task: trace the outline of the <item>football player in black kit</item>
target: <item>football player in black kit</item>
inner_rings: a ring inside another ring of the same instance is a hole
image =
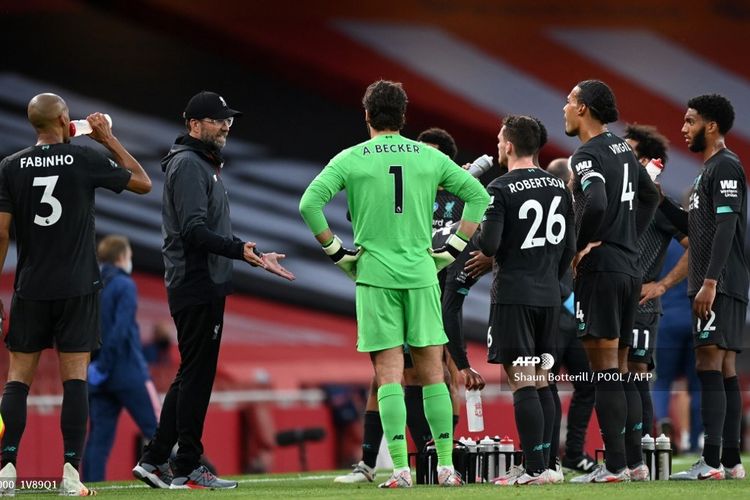
[[[688,233],[690,256],[688,278],[688,294],[692,299],[694,319],[694,341],[696,349],[696,367],[702,390],[701,411],[705,428],[705,441],[702,456],[689,470],[671,475],[672,480],[744,479],[745,475],[739,452],[742,405],[735,365],[736,356],[744,346],[742,336],[744,328],[750,280],[744,252],[745,233],[747,222],[745,173],[738,156],[726,147],[725,137],[734,123],[734,110],[730,101],[721,95],[713,94],[694,97],[688,101],[682,132],[691,152],[702,154],[704,165],[693,185],[687,214],[665,197],[662,207],[678,228]]]
[[[80,482],[78,471],[87,427],[88,405],[86,375],[91,352],[100,346],[99,319],[99,291],[102,285],[96,258],[94,223],[94,188],[103,187],[118,193],[125,189],[140,194],[151,191],[151,180],[141,166],[116,139],[103,115],[95,113],[86,117],[94,131],[88,136],[108,149],[115,161],[88,147],[70,144],[70,118],[66,103],[56,94],[39,94],[28,105],[28,118],[37,135],[37,144],[9,156],[0,163],[0,270],[4,263],[8,248],[10,228],[14,227],[17,244],[18,260],[11,311],[12,320],[5,341],[10,353],[9,371],[0,406],[6,429],[2,439],[2,495],[13,495],[11,479],[15,483],[18,447],[26,424],[26,406],[28,393],[43,349],[55,347],[58,353],[63,390],[61,421],[64,449],[64,463],[60,494],[72,496],[86,496],[96,494]],[[5,313],[0,302],[0,315]]]
[[[662,311],[660,297],[670,288],[686,278],[688,252],[684,253],[676,265],[660,280],[656,281],[662,270],[670,242],[673,238],[685,248],[689,245],[687,237],[673,226],[662,212],[657,210],[654,219],[638,240],[638,244],[643,272],[641,295],[633,331],[633,342],[630,347],[628,366],[630,373],[646,374],[654,369],[654,348]],[[651,125],[630,124],[626,127],[624,137],[635,153],[639,161],[646,169],[652,180],[656,182],[667,162],[667,139]],[[653,434],[653,406],[651,397],[649,380],[645,375],[634,382],[641,397],[643,421],[642,435]]]
[[[555,406],[545,413],[539,392],[549,392],[546,371],[524,362],[532,357],[554,352],[554,341],[561,302],[558,280],[569,266],[575,252],[572,202],[570,194],[561,180],[537,167],[532,159],[539,146],[540,130],[536,120],[527,116],[507,116],[498,135],[498,155],[500,167],[507,165],[508,173],[492,181],[488,187],[491,201],[482,224],[478,245],[484,255],[495,256],[490,323],[488,331],[488,362],[503,364],[513,393],[515,417],[525,458],[524,467],[514,466],[508,474],[494,480],[497,485],[547,484],[560,481],[556,474],[548,469],[550,441],[553,432]]]
[[[628,481],[632,474],[637,477],[649,474],[641,453],[642,412],[640,396],[627,372],[627,358],[641,287],[641,273],[637,240],[651,221],[659,200],[658,191],[626,142],[608,131],[606,124],[617,120],[618,114],[614,95],[607,85],[597,80],[585,80],[576,85],[569,94],[564,109],[565,131],[568,136],[578,137],[582,144],[573,155],[571,163],[575,178],[573,188],[577,235],[576,254],[574,261],[576,314],[579,335],[582,339],[593,373],[596,395],[595,406],[606,449],[606,461],[589,473],[575,478],[571,482],[615,482]]]

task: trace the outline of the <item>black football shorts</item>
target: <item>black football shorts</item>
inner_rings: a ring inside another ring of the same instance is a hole
[[[24,299],[14,295],[11,306],[9,330],[5,340],[6,345],[11,352],[31,353],[54,347],[61,352],[90,352],[99,348],[101,344],[100,329],[99,291],[87,295],[55,300],[40,300]]]
[[[654,370],[654,348],[660,320],[660,313],[638,313],[632,331],[632,341],[630,345],[629,357],[629,361],[648,365],[648,371]]]
[[[708,320],[699,319],[693,315],[693,336],[695,348],[705,345],[716,345],[722,349],[741,352],[747,343],[743,339],[747,304],[732,297],[722,294],[717,294],[712,307],[711,314]]]
[[[637,311],[641,285],[641,280],[623,273],[611,272],[589,272],[577,276],[575,283],[575,314],[578,326],[578,336],[606,339],[620,339],[620,345],[632,345],[632,331]]]
[[[560,310],[559,306],[549,307],[543,307],[512,304],[491,304],[490,325],[487,336],[488,346],[488,362],[498,364],[510,364],[519,357],[536,356],[547,353],[553,356],[557,354],[556,343]]]

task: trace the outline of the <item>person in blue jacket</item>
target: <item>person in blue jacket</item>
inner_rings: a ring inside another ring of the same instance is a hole
[[[158,401],[142,350],[138,325],[136,321],[137,299],[136,286],[130,274],[132,270],[132,252],[128,239],[122,236],[111,235],[101,239],[97,251],[104,288],[101,293],[101,317],[102,347],[93,354],[88,370],[90,421],[90,429],[83,460],[83,474],[88,482],[104,481],[107,461],[114,441],[119,414],[124,407],[133,419],[146,439],[152,439],[157,428]]]

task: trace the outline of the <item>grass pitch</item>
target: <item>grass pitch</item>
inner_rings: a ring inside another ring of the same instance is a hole
[[[392,490],[379,490],[376,483],[346,485],[333,483],[333,478],[347,471],[332,471],[301,474],[284,474],[241,476],[234,477],[241,483],[237,489],[216,491],[206,490],[161,490],[151,489],[139,482],[109,482],[88,485],[97,490],[99,498],[137,499],[142,500],[211,495],[216,498],[291,499],[378,499],[398,497],[407,499],[436,498],[476,499],[501,497],[552,500],[564,500],[657,499],[661,500],[676,499],[682,500],[712,496],[723,499],[738,498],[750,499],[750,480],[687,482],[663,481],[648,483],[590,484],[580,485],[565,483],[560,485],[517,487],[501,487],[485,484],[469,485],[459,488],[445,488],[417,485],[410,489]],[[674,471],[687,469],[697,457],[676,457],[673,463]],[[376,481],[385,479],[389,471],[379,471]],[[17,496],[32,498],[31,492],[18,491]],[[37,491],[33,495],[53,495],[57,492],[41,493]],[[750,456],[746,455],[742,458],[747,465]],[[566,475],[566,481],[575,475]]]

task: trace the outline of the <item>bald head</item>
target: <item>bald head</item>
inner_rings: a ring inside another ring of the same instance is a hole
[[[561,179],[567,185],[571,177],[572,172],[570,168],[568,158],[558,158],[551,161],[547,166],[546,171],[555,176]]]
[[[62,125],[59,119],[62,116],[67,117],[68,111],[67,105],[63,99],[57,95],[49,93],[43,93],[32,98],[28,105],[27,114],[29,121],[36,130],[50,130]]]

